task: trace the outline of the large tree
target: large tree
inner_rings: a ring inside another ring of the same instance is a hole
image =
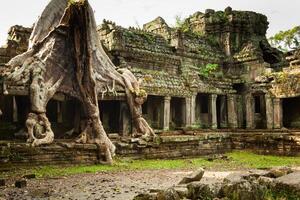
[[[298,49],[300,48],[300,26],[297,26],[285,31],[281,31],[269,38],[271,45],[283,51],[286,51]]]
[[[51,128],[51,125],[46,115],[46,107],[49,100],[58,92],[79,99],[82,103],[85,116],[85,123],[77,142],[88,143],[96,143],[105,154],[107,162],[111,163],[115,151],[115,147],[107,136],[99,117],[98,99],[98,95],[104,92],[109,88],[111,92],[116,88],[111,86],[121,86],[125,90],[132,117],[136,130],[147,138],[154,136],[154,132],[142,117],[141,110],[141,106],[148,95],[144,91],[140,89],[140,83],[128,69],[117,70],[103,50],[96,29],[96,25],[93,12],[87,0],[52,0],[45,9],[35,25],[30,39],[28,51],[14,58],[9,62],[1,73],[4,78],[4,85],[24,86],[28,86],[31,105],[31,111],[26,122],[29,136],[28,142],[31,142],[33,146],[52,143],[54,139],[54,134]]]

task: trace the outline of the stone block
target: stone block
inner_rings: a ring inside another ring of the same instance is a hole
[[[180,184],[187,184],[192,182],[199,181],[201,180],[203,176],[205,171],[203,170],[205,169],[199,168],[198,170],[192,173],[188,176],[183,178],[179,183]]]

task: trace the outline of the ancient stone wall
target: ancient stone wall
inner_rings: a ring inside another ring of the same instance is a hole
[[[163,135],[157,138],[155,142],[147,143],[137,139],[132,139],[120,138],[114,141],[117,147],[117,155],[124,157],[155,159],[167,159],[189,157],[206,156],[212,154],[220,154],[236,150],[250,150],[258,153],[278,155],[300,155],[300,132],[295,132],[291,133],[282,131],[272,132],[234,132],[236,133],[228,132],[192,132],[185,132],[186,135]],[[98,162],[98,154],[96,145],[88,145],[76,144],[65,141],[57,142],[52,145],[43,147],[33,148],[24,143],[8,142],[2,141],[0,144],[0,170],[6,169],[12,166],[16,167],[19,166],[47,165],[76,164],[94,164]]]
[[[6,63],[13,57],[22,53],[26,51],[28,46],[29,38],[32,30],[31,28],[27,28],[20,26],[16,25],[16,26],[11,27],[8,33],[7,43],[4,46],[0,47],[0,66],[2,66]]]

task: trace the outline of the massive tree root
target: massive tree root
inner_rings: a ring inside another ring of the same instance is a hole
[[[125,90],[127,98],[127,101],[129,105],[131,114],[132,114],[132,119],[134,124],[135,130],[134,129],[135,134],[142,133],[143,133],[142,139],[148,140],[155,136],[155,134],[153,130],[148,124],[146,120],[142,117],[142,105],[145,101],[147,98],[147,94],[144,90],[140,89],[140,87],[141,81],[138,81],[134,75],[129,71],[131,70],[124,68],[126,69],[120,69],[118,70],[122,75],[125,85]]]
[[[112,163],[112,158],[115,152],[115,147],[108,137],[103,127],[99,116],[98,97],[101,92],[101,88],[108,88],[111,92],[115,93],[114,89],[116,85],[123,87],[126,93],[134,123],[137,132],[143,134],[145,138],[150,138],[155,135],[148,123],[143,119],[141,111],[141,106],[147,98],[146,92],[140,89],[140,84],[131,72],[127,69],[116,71],[115,67],[104,52],[98,37],[93,11],[87,0],[52,0],[46,8],[34,28],[31,38],[28,51],[27,52],[12,59],[7,65],[5,71],[1,73],[5,78],[4,84],[28,86],[31,104],[31,111],[26,122],[29,137],[27,142],[31,142],[33,146],[52,143],[54,139],[54,134],[51,128],[51,125],[46,115],[46,107],[49,100],[58,92],[77,98],[82,102],[85,117],[83,126],[79,137],[75,142],[86,143],[95,143],[104,155],[106,163]],[[113,86],[109,89],[109,84]]]

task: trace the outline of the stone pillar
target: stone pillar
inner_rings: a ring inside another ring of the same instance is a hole
[[[191,125],[191,99],[192,98],[188,97],[184,99],[184,107],[183,105],[185,115],[184,126],[185,127],[191,127],[192,123]]]
[[[224,45],[225,45],[224,47],[226,56],[231,56],[231,48],[230,39],[231,35],[230,32],[226,32],[228,33],[224,33]]]
[[[209,117],[210,125],[212,129],[217,129],[218,126],[217,121],[217,106],[216,104],[217,96],[216,94],[213,94],[209,95]]]
[[[254,99],[252,94],[247,94],[245,98],[246,98],[245,104],[246,108],[246,128],[249,129],[254,129],[255,127],[255,123],[254,119],[255,113],[255,108]]]
[[[227,128],[228,126],[227,108],[227,105],[226,96],[224,95],[220,96],[219,95],[220,101],[220,120],[219,118],[220,122],[219,120],[220,126],[220,128]]]
[[[279,129],[282,128],[283,124],[282,119],[282,100],[278,98],[274,98],[276,99],[273,99],[274,109],[274,127],[275,129]]]
[[[164,113],[163,114],[163,130],[169,130],[170,118],[170,105],[171,97],[164,97],[163,104],[163,109]]]
[[[192,126],[195,125],[196,117],[196,95],[195,95],[191,97],[191,111],[190,109],[191,115],[191,124]]]
[[[12,101],[13,107],[13,122],[18,122],[18,109],[17,105],[16,98],[14,95],[12,98],[13,103]]]
[[[59,123],[63,123],[63,118],[62,105],[64,102],[57,101],[57,122]]]
[[[119,126],[120,132],[122,136],[126,136],[130,135],[131,127],[131,117],[130,112],[128,106],[128,105],[125,101],[123,102],[124,101],[120,102],[120,124]]]
[[[274,127],[274,110],[272,97],[268,94],[266,94],[265,97],[265,101],[266,115],[267,129],[273,129]]]
[[[228,119],[228,124],[230,128],[234,129],[238,128],[238,124],[237,109],[237,99],[235,94],[231,94],[227,95],[227,103]]]

